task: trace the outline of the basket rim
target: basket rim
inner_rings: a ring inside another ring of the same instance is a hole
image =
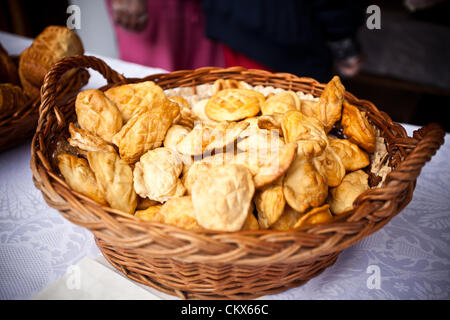
[[[108,67],[106,63],[95,57],[79,56],[65,59],[56,64],[46,76],[42,92],[38,127],[32,141],[32,153],[31,166],[35,185],[42,192],[47,203],[52,207],[57,208],[69,221],[87,228],[98,238],[113,243],[119,247],[131,249],[144,254],[151,254],[155,257],[168,257],[189,262],[226,263],[253,265],[281,262],[292,263],[341,251],[382,227],[408,204],[412,197],[416,179],[422,166],[429,160],[443,142],[444,131],[440,126],[434,124],[418,130],[413,138],[408,137],[404,128],[399,124],[393,122],[388,115],[378,109],[370,101],[356,98],[353,94],[346,92],[346,99],[365,111],[377,113],[375,125],[384,132],[389,131],[398,157],[398,165],[388,176],[384,185],[378,188],[370,189],[359,196],[354,203],[354,210],[343,216],[345,220],[316,225],[303,230],[278,231],[274,230],[238,231],[229,232],[206,230],[194,231],[175,226],[143,221],[136,217],[112,208],[103,206],[88,198],[75,192],[53,171],[43,148],[46,133],[52,130],[49,123],[57,121],[59,130],[65,125],[62,114],[56,105],[52,105],[52,88],[61,72],[69,66],[78,65],[91,67],[104,75],[110,86],[143,81],[153,81],[164,89],[179,79],[182,87],[186,87],[200,77],[204,76],[236,78],[236,75],[260,77],[276,86],[278,81],[291,88],[294,83],[300,83],[312,87],[311,92],[316,98],[325,85],[312,78],[300,77],[287,73],[272,73],[267,71],[237,67],[226,68],[214,67],[205,67],[193,70],[180,70],[169,73],[160,73],[141,78],[127,79]],[[163,238],[168,235],[174,237],[171,248],[164,248],[159,241],[151,250],[144,249],[153,244],[153,240]],[[254,253],[262,242],[269,248],[258,257],[248,257],[243,247]],[[70,213],[77,210],[92,213],[83,218]],[[183,253],[175,248],[178,244],[183,244],[187,252]],[[114,237],[118,229],[124,232],[119,240]],[[208,251],[209,244],[215,247]],[[196,255],[195,249],[202,252]],[[214,255],[207,253],[216,250]]]

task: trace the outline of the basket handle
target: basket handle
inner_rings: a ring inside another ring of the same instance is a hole
[[[354,214],[349,217],[349,221],[357,221],[365,217],[376,221],[387,217],[397,212],[398,207],[393,210],[392,206],[400,206],[402,201],[395,201],[412,195],[411,182],[415,182],[425,164],[432,158],[440,147],[444,142],[445,131],[438,123],[431,123],[413,132],[413,138],[409,138],[409,147],[413,148],[403,161],[391,172],[387,176],[384,186],[380,188],[371,189],[356,199],[355,204],[357,208]]]
[[[417,141],[416,145],[408,155],[405,160],[400,163],[398,167],[389,174],[386,180],[387,185],[392,181],[412,181],[416,180],[425,164],[435,155],[437,151],[444,142],[445,131],[438,123],[431,123],[413,132],[413,141]]]
[[[75,56],[67,57],[54,64],[51,69],[46,75],[41,90],[41,104],[39,108],[39,119],[38,128],[40,129],[43,120],[51,110],[54,110],[58,122],[58,126],[63,126],[64,122],[63,118],[59,112],[56,105],[56,95],[58,82],[65,73],[71,69],[76,68],[90,68],[99,72],[106,80],[108,84],[124,83],[126,79],[125,77],[109,67],[103,60],[92,56],[78,55]]]

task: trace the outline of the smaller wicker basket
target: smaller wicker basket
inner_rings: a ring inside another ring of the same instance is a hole
[[[107,260],[129,278],[167,293],[184,298],[217,299],[247,299],[283,291],[302,284],[319,274],[335,262],[340,252],[384,226],[410,202],[418,175],[426,162],[430,160],[443,142],[444,132],[439,125],[431,124],[415,132],[413,137],[408,137],[404,128],[391,120],[387,114],[378,110],[371,102],[359,99],[347,92],[346,99],[366,112],[370,120],[380,131],[386,141],[392,170],[381,187],[368,190],[354,201],[354,210],[340,220],[324,225],[318,225],[299,231],[284,232],[269,230],[230,232],[197,232],[163,224],[145,222],[123,212],[102,206],[70,189],[58,173],[52,158],[52,145],[57,137],[67,131],[67,124],[74,116],[74,103],[58,104],[56,97],[58,81],[66,70],[75,67],[89,67],[101,73],[109,83],[100,90],[105,90],[113,85],[148,80],[154,81],[164,89],[210,83],[220,78],[228,78],[245,81],[253,85],[271,86],[320,95],[325,85],[309,78],[301,78],[287,73],[273,73],[236,67],[225,69],[211,67],[154,75],[141,79],[126,79],[97,58],[85,56],[78,56],[65,59],[56,64],[46,76],[42,91],[42,100],[37,130],[33,138],[31,166],[36,187],[41,190],[46,202],[70,221],[93,232],[98,246]]]
[[[35,99],[30,99],[11,115],[4,117],[0,116],[0,152],[4,151],[21,143],[34,135],[37,124],[39,115],[40,97]],[[59,84],[57,90],[58,102],[62,102],[62,99],[67,99],[72,94],[76,93],[81,88],[89,82],[89,75],[88,71],[84,69],[80,69],[65,83]],[[18,57],[13,60],[18,61]]]

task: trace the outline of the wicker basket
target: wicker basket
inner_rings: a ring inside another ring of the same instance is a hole
[[[443,142],[444,132],[440,125],[431,124],[415,132],[412,138],[408,137],[403,127],[393,122],[388,115],[380,111],[370,101],[360,100],[346,92],[346,99],[368,113],[371,122],[379,128],[387,142],[393,170],[388,176],[382,187],[368,190],[354,201],[354,210],[339,221],[311,227],[302,231],[283,232],[268,230],[232,232],[196,232],[158,223],[145,222],[120,211],[101,206],[93,201],[71,190],[60,176],[52,160],[50,147],[54,138],[67,130],[66,125],[75,113],[73,104],[58,105],[55,100],[56,87],[62,74],[70,67],[88,67],[99,71],[109,83],[102,90],[116,84],[148,80],[152,80],[164,89],[183,86],[191,86],[212,82],[219,78],[231,78],[245,81],[253,85],[262,85],[302,91],[318,97],[325,86],[310,78],[301,78],[285,73],[273,73],[236,67],[225,69],[208,67],[195,70],[152,75],[143,79],[126,79],[111,69],[102,61],[93,57],[79,56],[69,58],[57,63],[46,76],[42,91],[42,101],[37,131],[33,139],[31,165],[35,186],[41,190],[47,203],[73,223],[89,229],[95,236],[96,242],[106,259],[129,278],[167,293],[184,298],[209,299],[247,299],[283,291],[300,285],[319,274],[335,262],[341,251],[381,228],[411,201],[417,177],[423,166],[435,153]]]
[[[11,115],[4,117],[0,116],[0,152],[1,152],[21,143],[28,138],[32,137],[35,132],[39,116],[38,110],[40,103],[40,98],[35,99],[30,99],[22,106]],[[86,85],[89,79],[89,73],[85,70],[81,69],[76,72],[74,76],[65,83],[59,84],[57,90],[58,102],[63,101],[59,99],[66,99],[72,94],[76,92],[85,85]]]

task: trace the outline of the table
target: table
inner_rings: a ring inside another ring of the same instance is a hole
[[[414,197],[410,204],[385,227],[343,252],[333,266],[301,287],[291,289],[280,294],[265,296],[266,299],[450,299],[450,135],[447,134],[443,145],[431,162],[426,165],[418,179]],[[90,232],[67,221],[60,214],[45,203],[40,191],[34,187],[30,167],[30,140],[23,144],[0,154],[0,299],[28,299],[64,275],[67,269],[85,257],[97,257],[100,252],[95,245],[93,236]],[[129,77],[140,77],[164,70],[145,67],[101,56],[111,67]],[[30,40],[0,32],[0,41],[9,52],[17,54],[30,44]],[[96,88],[106,83],[95,71],[88,84],[88,88]],[[409,134],[418,127],[404,124]]]

